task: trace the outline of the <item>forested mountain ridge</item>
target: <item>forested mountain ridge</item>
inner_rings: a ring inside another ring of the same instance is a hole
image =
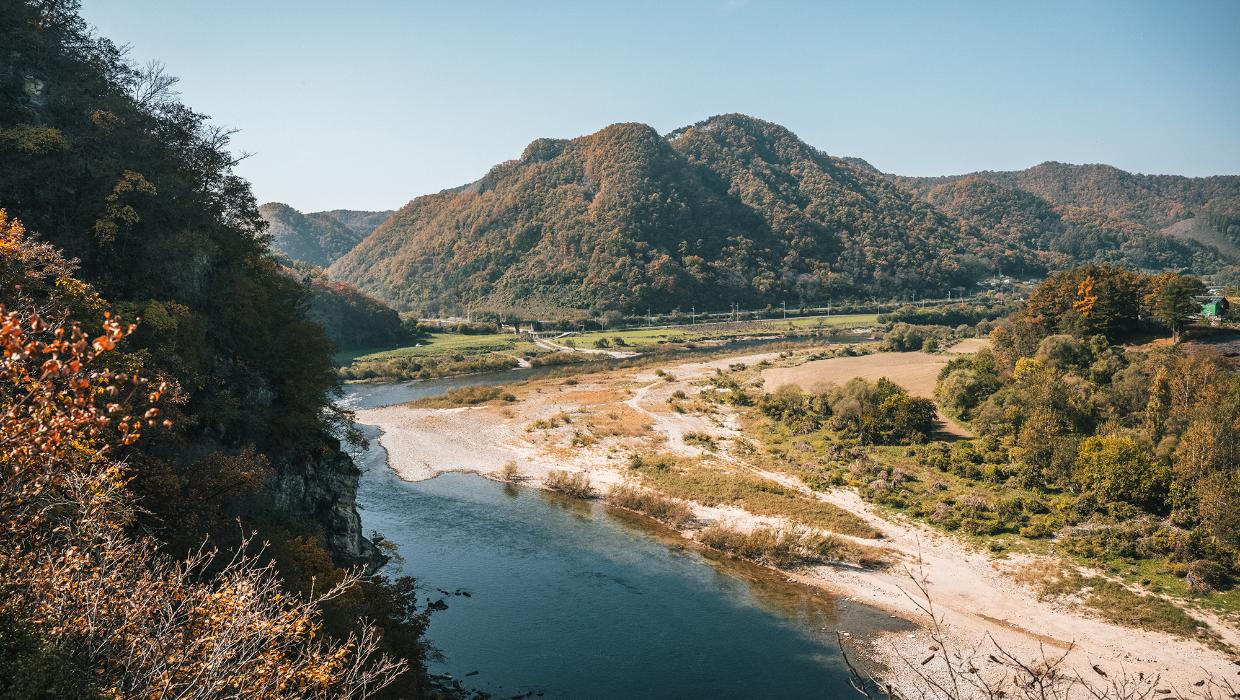
[[[1037,252],[1037,256],[1027,259],[1025,265],[1003,266],[1003,272],[1026,275],[1067,267],[1080,262],[1114,263],[1142,269],[1190,269],[1200,273],[1214,272],[1226,263],[1225,256],[1195,241],[1187,241],[1152,230],[1141,223],[1087,207],[1068,205],[1056,205],[1033,193],[973,175],[935,185],[923,192],[924,198],[935,207],[959,220],[963,229],[991,241]]]
[[[1132,175],[1111,167],[1046,163],[1026,171],[937,178],[910,178],[883,174],[863,159],[833,157],[807,144],[782,126],[744,115],[728,113],[660,136],[644,124],[617,124],[578,139],[535,139],[518,159],[498,165],[477,181],[413,200],[332,265],[328,272],[400,308],[424,314],[461,313],[469,307],[615,309],[725,308],[732,304],[825,303],[829,298],[895,297],[941,293],[999,271],[1032,277],[1083,262],[1214,273],[1230,261],[1201,237],[1169,236],[1161,231],[1168,223],[1195,214],[1226,223],[1240,204],[1240,178]]]
[[[319,266],[327,266],[346,253],[391,215],[391,211],[372,212],[368,211],[336,210],[305,214],[283,203],[271,202],[260,206],[258,212],[267,223],[272,247],[294,260],[307,262]]]
[[[734,301],[747,305],[825,299],[832,295],[894,295],[966,285],[990,270],[990,263],[974,255],[979,247],[960,238],[955,222],[878,176],[815,150],[778,125],[741,115],[723,115],[663,136],[644,124],[616,124],[588,136],[568,140],[540,139],[531,143],[519,159],[498,165],[475,184],[414,199],[330,268],[329,273],[402,308],[427,313],[458,312],[473,304],[494,306],[541,305],[581,308],[722,308]]]
[[[888,176],[899,185],[924,197],[935,187],[968,178],[985,180],[999,185],[1032,193],[1055,205],[1086,208],[1139,223],[1153,230],[1159,230],[1190,216],[1227,215],[1240,214],[1240,175],[1189,177],[1174,175],[1150,175],[1129,173],[1113,166],[1097,164],[1075,165],[1049,161],[1021,171],[984,171],[955,176],[923,177]]]

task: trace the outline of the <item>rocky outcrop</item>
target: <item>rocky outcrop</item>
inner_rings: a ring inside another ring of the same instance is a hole
[[[274,486],[276,504],[288,513],[305,520],[321,529],[329,550],[343,564],[359,564],[376,568],[384,560],[379,550],[364,536],[356,501],[360,472],[352,460],[330,437],[324,435],[310,441],[313,447],[302,455],[277,464],[277,475]]]

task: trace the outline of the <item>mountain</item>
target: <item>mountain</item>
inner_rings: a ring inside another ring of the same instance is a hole
[[[327,266],[346,253],[391,215],[392,211],[368,211],[336,210],[304,214],[283,203],[273,202],[259,206],[259,213],[267,223],[272,247],[295,260],[307,262],[320,266]]]
[[[319,212],[312,212],[306,216],[313,218],[329,218],[344,226],[360,239],[364,238],[394,213],[393,210],[372,211],[337,209]]]
[[[993,267],[985,255],[1008,256],[1012,253],[961,236],[957,223],[870,169],[824,154],[778,125],[741,115],[723,115],[662,136],[643,124],[615,124],[590,135],[569,140],[539,139],[529,145],[519,159],[497,165],[475,184],[414,199],[329,268],[329,273],[402,308],[424,313],[459,312],[471,305],[634,309],[683,307],[724,308],[734,301],[746,305],[826,300],[830,297],[934,292],[969,284]]]
[[[935,187],[964,179],[978,179],[1036,195],[1055,205],[1090,209],[1113,217],[1136,222],[1152,230],[1161,230],[1181,220],[1195,216],[1234,216],[1240,213],[1240,176],[1186,177],[1182,176],[1133,174],[1108,165],[1076,165],[1053,162],[1047,162],[1021,171],[985,171],[956,176],[934,177],[917,177],[889,176],[895,183],[924,197]]]
[[[1084,262],[1107,262],[1144,269],[1170,269],[1189,268],[1201,272],[1212,272],[1225,263],[1225,256],[1193,240],[1182,240],[1153,230],[1138,222],[1084,206],[1056,205],[1033,193],[976,176],[967,176],[957,179],[947,179],[920,192],[926,201],[957,220],[974,235],[1010,245],[1016,249],[1037,251],[1037,256],[1028,260],[1030,264],[1004,267],[1004,271],[1016,274],[1035,274]]]

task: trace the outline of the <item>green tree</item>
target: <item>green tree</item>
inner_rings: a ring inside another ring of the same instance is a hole
[[[1171,331],[1173,343],[1179,342],[1181,332],[1186,326],[1191,315],[1198,312],[1200,308],[1193,297],[1204,293],[1206,287],[1199,279],[1174,273],[1165,273],[1153,277],[1150,281],[1149,290],[1143,299],[1150,315]]]
[[[1095,495],[1103,500],[1129,503],[1151,512],[1163,512],[1166,508],[1166,501],[1171,479],[1170,468],[1153,457],[1148,446],[1124,436],[1094,436],[1085,439],[1078,450],[1074,475],[1084,492]]]

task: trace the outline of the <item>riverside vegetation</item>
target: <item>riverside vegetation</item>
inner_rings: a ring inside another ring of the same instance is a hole
[[[870,399],[868,413],[887,432],[864,429],[866,409],[850,405],[842,412],[838,388],[821,395],[786,387],[758,399],[752,423],[769,459],[819,489],[848,484],[873,502],[977,539],[997,551],[1054,549],[1074,562],[1101,570],[1106,576],[1084,575],[1070,567],[1058,574],[1036,576],[1045,596],[1076,596],[1080,604],[1124,624],[1188,635],[1210,635],[1180,607],[1202,607],[1234,620],[1240,610],[1234,581],[1240,570],[1240,486],[1235,467],[1240,461],[1240,373],[1225,357],[1164,345],[1123,345],[1153,321],[1167,333],[1179,331],[1201,283],[1173,275],[1146,276],[1106,265],[1077,268],[1054,275],[1036,289],[1022,309],[1000,323],[991,335],[992,348],[951,360],[942,370],[934,395],[946,412],[970,426],[978,437],[947,442],[930,439],[929,431],[897,428],[904,413],[883,414]]]

